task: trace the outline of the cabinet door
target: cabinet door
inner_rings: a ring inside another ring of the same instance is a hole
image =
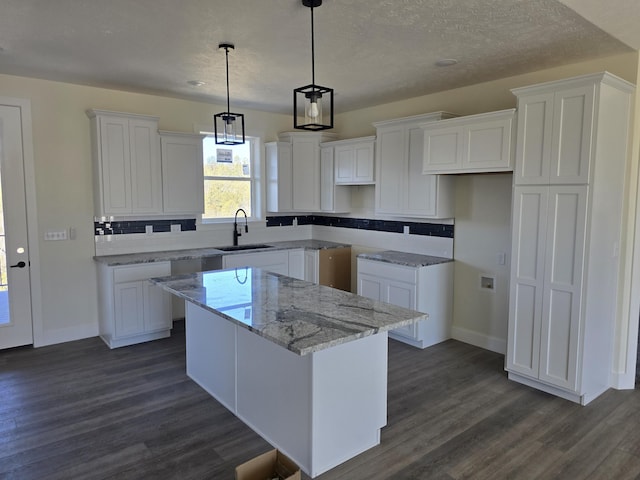
[[[385,301],[385,281],[383,278],[363,273],[358,273],[358,284],[357,291],[359,295],[378,301]]]
[[[405,207],[401,213],[408,216],[425,217],[431,217],[438,216],[437,204],[439,183],[436,175],[422,175],[424,152],[424,132],[422,128],[418,127],[410,127],[407,132],[408,160],[408,165],[405,169],[406,182],[405,199]]]
[[[353,182],[355,178],[355,148],[351,145],[336,146],[334,149],[335,161],[335,184],[349,184]]]
[[[578,379],[578,364],[581,315],[585,241],[586,235],[587,197],[588,186],[550,186],[545,262],[543,307],[540,346],[540,367],[539,378],[548,383],[575,391],[579,390]]]
[[[374,156],[375,144],[373,141],[364,143],[354,145],[355,154],[354,171],[354,182],[365,184],[374,182]]]
[[[126,282],[115,284],[114,291],[115,338],[119,338],[139,334],[144,332],[144,303],[143,282],[139,281],[133,282]]]
[[[293,185],[292,168],[292,149],[290,144],[285,142],[274,142],[266,144],[266,203],[267,211],[272,212],[288,212],[292,211],[292,189]]]
[[[387,280],[384,293],[384,301],[391,304],[413,310],[416,310],[416,285],[392,280]],[[394,333],[417,340],[417,333],[418,323],[413,323],[393,330]]]
[[[107,116],[98,118],[100,132],[99,141],[100,158],[102,177],[102,184],[97,187],[102,188],[103,214],[110,215],[128,214],[132,213],[131,170],[131,155],[129,145],[129,119]]]
[[[376,212],[395,214],[403,213],[406,201],[407,155],[407,144],[406,129],[402,126],[377,129],[376,145],[376,174],[377,182],[375,190],[376,202]]]
[[[320,162],[319,141],[316,139],[294,139],[292,146],[292,155],[293,161],[292,166],[293,180],[292,195],[293,209],[296,211],[311,212],[320,210]]]
[[[334,194],[335,184],[337,181],[337,170],[334,178],[334,151],[333,147],[321,148],[320,183],[321,183],[320,202],[320,210],[330,212],[334,210]]]
[[[154,285],[147,281],[142,281],[143,290],[144,312],[144,331],[147,332],[170,329],[172,326],[171,295],[158,286]]]
[[[288,276],[302,280],[306,279],[305,278],[305,264],[304,249],[296,249],[288,251]]]
[[[312,251],[305,251],[304,256],[305,268],[305,280],[312,283],[319,284],[319,254],[317,250]]]
[[[518,185],[549,184],[552,134],[553,94],[541,94],[521,97],[518,98],[517,135],[514,177],[514,184]]]
[[[129,129],[131,164],[132,213],[136,214],[143,213],[162,213],[162,184],[159,148],[159,136],[157,130],[157,122],[143,119],[129,119]]]
[[[585,184],[589,182],[589,172],[591,153],[595,85],[586,86],[563,90],[555,93],[553,115],[553,130],[550,169],[550,184]]]
[[[505,119],[489,121],[481,121],[476,124],[463,127],[464,136],[463,141],[464,146],[461,158],[461,169],[466,172],[511,170],[513,167],[512,163],[511,146],[512,132],[511,127],[512,121],[510,117]]]
[[[162,174],[163,192],[163,213],[180,214],[195,214],[204,212],[204,185],[202,137],[188,135],[161,135]]]
[[[540,335],[542,319],[545,254],[546,233],[549,187],[541,186],[526,186],[524,187],[515,187],[513,198],[512,253],[511,269],[508,335],[506,365],[508,370],[520,373],[538,379],[540,346]]]
[[[423,173],[437,172],[443,170],[460,169],[462,162],[463,142],[464,141],[462,127],[458,126],[448,127],[437,127],[432,126],[424,130],[424,142]]]

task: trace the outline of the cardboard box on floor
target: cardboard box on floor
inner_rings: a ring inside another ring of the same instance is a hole
[[[236,480],[271,480],[275,479],[282,480],[301,480],[301,473],[299,467],[290,459],[275,448],[246,462],[236,467],[235,472],[235,476]]]

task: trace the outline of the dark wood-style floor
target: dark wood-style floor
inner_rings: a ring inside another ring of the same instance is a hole
[[[22,348],[0,352],[0,479],[234,479],[234,467],[271,447],[185,376],[184,333],[176,327],[172,338],[111,351],[97,338],[36,349]],[[384,428],[380,445],[317,478],[328,479],[552,479],[615,479],[640,478],[640,391],[609,391],[585,408],[506,380],[502,356],[452,340],[422,351],[390,340],[388,426]]]

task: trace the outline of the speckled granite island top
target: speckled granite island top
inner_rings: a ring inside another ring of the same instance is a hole
[[[451,259],[442,257],[411,253],[388,250],[374,253],[362,253],[358,255],[358,258],[383,262],[413,267],[420,267],[433,265],[454,261]]]
[[[426,319],[429,315],[376,301],[347,292],[250,267],[205,272],[150,279],[153,283],[178,296],[218,315],[300,355],[304,355]]]
[[[155,262],[185,260],[246,253],[285,250],[300,248],[308,250],[317,250],[348,247],[351,245],[327,241],[310,239],[312,240],[301,240],[270,242],[264,242],[265,248],[246,250],[224,251],[214,247],[148,252],[110,255],[94,256],[94,260],[109,266],[117,266],[144,263],[151,263]]]

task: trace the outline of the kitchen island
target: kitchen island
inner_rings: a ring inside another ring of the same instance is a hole
[[[153,283],[186,300],[186,335],[187,375],[269,442],[295,461],[306,474],[315,477],[362,452],[380,443],[380,430],[386,423],[387,385],[387,331],[425,319],[426,314],[379,302],[346,292],[249,267],[151,279]]]

